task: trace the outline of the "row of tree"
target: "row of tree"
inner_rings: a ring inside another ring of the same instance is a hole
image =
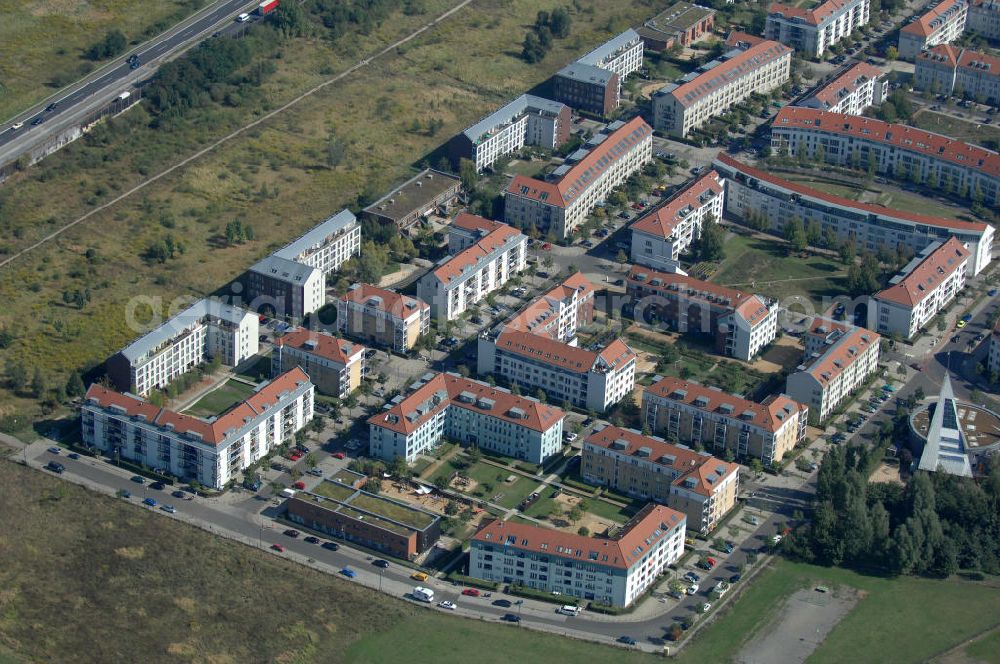
[[[533,64],[542,61],[552,47],[554,38],[562,39],[569,35],[571,24],[571,19],[567,10],[563,8],[559,8],[550,13],[544,10],[538,12],[535,23],[526,34],[523,44],[521,57],[528,63]]]

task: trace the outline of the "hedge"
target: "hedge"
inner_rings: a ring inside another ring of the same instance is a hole
[[[471,577],[456,573],[449,573],[446,578],[451,581],[457,584],[479,588],[491,591],[498,591],[500,584],[493,582]]]
[[[561,605],[572,604],[577,604],[578,600],[574,596],[554,595],[550,592],[546,592],[515,584],[510,584],[507,589],[508,594],[539,600],[545,602]]]

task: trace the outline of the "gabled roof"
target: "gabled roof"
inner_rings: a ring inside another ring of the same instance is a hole
[[[1000,76],[1000,57],[986,53],[963,49],[957,63],[959,67],[979,72],[983,72],[995,76]]]
[[[862,356],[869,348],[880,344],[881,336],[877,333],[862,327],[850,326],[818,318],[814,321],[810,334],[816,336],[825,336],[825,350],[817,357],[805,359],[803,371],[811,375],[820,385],[824,387],[834,380]]]
[[[664,377],[645,389],[645,393],[694,407],[704,412],[711,412],[732,418],[774,433],[791,417],[796,416],[805,407],[785,395],[773,395],[761,403],[758,403],[708,387],[692,381],[688,381],[675,377]]]
[[[315,280],[317,273],[322,275],[322,271],[317,268],[307,264],[273,255],[269,255],[251,267],[250,271],[264,276],[271,279],[279,280],[292,285],[301,285],[311,280]]]
[[[893,279],[894,284],[874,295],[875,299],[888,301],[912,308],[931,295],[938,286],[965,264],[971,252],[955,237],[951,237],[943,244],[937,243],[936,247],[921,256],[914,258],[910,265],[906,266],[899,277]]]
[[[525,240],[528,239],[520,231],[506,224],[500,224],[497,228],[490,232],[477,242],[442,262],[432,273],[438,280],[447,285],[453,280],[463,275],[467,269],[476,267],[483,261],[491,259],[494,253],[502,248],[508,242],[519,236]]]
[[[560,422],[565,416],[562,410],[541,403],[532,397],[517,396],[502,388],[492,387],[485,383],[452,374],[435,373],[427,375],[418,383],[418,387],[400,400],[391,403],[390,407],[368,418],[369,424],[404,434],[410,434],[437,414],[449,407],[461,408],[487,415],[520,426],[543,432]]]
[[[742,52],[732,52],[732,56],[701,73],[691,80],[679,85],[669,84],[655,94],[671,95],[681,106],[689,107],[704,97],[745,76],[751,75],[759,68],[792,53],[792,49],[776,41],[764,40],[751,46]]]
[[[484,234],[488,234],[504,226],[502,222],[492,220],[465,211],[461,211],[452,222],[450,226],[472,232],[480,231]]]
[[[404,295],[366,283],[357,283],[350,286],[348,290],[340,299],[347,302],[351,302],[376,308],[398,318],[406,318],[415,312],[424,309],[429,309],[429,304],[418,298]]]
[[[767,40],[765,38],[744,32],[732,30],[727,36],[725,42],[725,46],[731,48],[738,48],[745,49],[763,42]]]
[[[798,19],[810,25],[819,26],[826,20],[840,10],[859,4],[863,0],[828,0],[818,6],[810,9],[773,2],[769,9],[769,14],[779,14],[788,19]]]
[[[158,427],[169,428],[180,434],[190,434],[209,445],[217,445],[226,442],[228,436],[242,429],[262,415],[274,410],[284,396],[309,388],[311,384],[308,377],[301,368],[296,367],[258,388],[257,392],[213,421],[203,419],[155,406],[133,395],[119,393],[97,384],[91,384],[84,401],[97,404],[103,408],[117,407],[130,417],[141,417]]]
[[[779,112],[772,124],[772,131],[786,129],[804,129],[846,136],[852,136],[862,140],[885,144],[954,163],[964,167],[976,169],[994,177],[1000,177],[1000,154],[982,147],[958,141],[945,136],[905,125],[887,123],[876,119],[845,114],[827,112],[808,108],[785,106]]]
[[[216,319],[239,326],[245,318],[253,314],[242,308],[227,304],[219,300],[205,298],[199,300],[183,311],[172,317],[160,326],[144,335],[121,350],[120,354],[133,363],[149,354],[159,351],[168,342],[207,320]]]
[[[529,551],[539,554],[578,561],[583,564],[590,564],[621,569],[628,569],[641,559],[656,543],[669,535],[678,526],[687,522],[685,515],[673,509],[651,503],[645,507],[624,526],[617,538],[611,539],[585,536],[518,522],[495,519],[484,524],[473,537],[473,541],[487,543],[500,547],[507,545],[517,549]]]
[[[582,303],[592,299],[594,292],[594,286],[580,271],[569,277],[564,281],[536,299],[505,324],[506,329],[527,331],[537,335],[541,334],[559,341],[569,341],[558,338],[558,329],[550,329],[549,323],[556,321],[560,304],[573,302],[574,295],[578,303]]]
[[[602,67],[608,60],[618,56],[620,52],[641,40],[639,34],[634,30],[630,28],[607,41],[594,49],[577,60],[578,63]]]
[[[924,37],[928,37],[959,13],[964,10],[966,0],[942,0],[939,4],[927,11],[916,20],[903,27],[900,32]]]
[[[717,311],[733,313],[737,312],[753,325],[768,313],[766,304],[756,295],[702,280],[683,274],[659,272],[642,266],[632,265],[627,278],[626,287],[651,289],[667,297],[683,297],[689,300],[696,300]]]
[[[344,231],[357,225],[357,219],[351,211],[345,208],[332,216],[273,254],[278,257],[297,262],[304,255],[321,248],[329,239]]]
[[[281,336],[274,344],[278,347],[286,347],[295,348],[316,356],[344,365],[356,360],[364,353],[365,349],[363,345],[336,337],[328,333],[301,328],[297,328]]]
[[[838,76],[818,90],[806,101],[816,100],[825,110],[837,105],[846,97],[854,92],[865,83],[885,76],[884,72],[873,66],[863,62],[858,62],[845,70]]]
[[[671,483],[705,496],[711,496],[714,491],[725,479],[739,471],[739,464],[722,461],[706,452],[697,452],[685,446],[668,443],[661,438],[653,436],[646,436],[634,430],[611,426],[606,426],[596,430],[585,439],[585,444],[609,449],[620,455],[647,459],[651,462],[669,469],[678,475]]]
[[[553,101],[532,95],[525,94],[518,97],[466,129],[463,133],[473,144],[477,144],[484,136],[493,133],[497,130],[510,124],[528,112],[551,116],[557,116],[566,106],[560,102]]]
[[[663,239],[670,238],[678,225],[694,210],[698,209],[723,192],[723,185],[717,171],[711,170],[700,177],[665,203],[636,220],[631,226],[631,230],[645,233]]]
[[[958,63],[959,50],[949,44],[940,44],[920,52],[916,57],[915,64],[918,66],[923,63],[946,64],[952,68],[956,67]]]

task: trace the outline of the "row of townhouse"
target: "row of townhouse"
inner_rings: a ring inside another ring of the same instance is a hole
[[[965,287],[969,251],[957,238],[952,237],[943,243],[936,242],[929,245],[909,262],[890,282],[888,287],[876,293],[871,297],[868,308],[868,326],[881,334],[896,335],[904,339],[910,339],[932,322],[934,318],[950,304]]]
[[[297,367],[260,386],[254,394],[219,417],[206,420],[159,407],[132,395],[119,393],[97,384],[90,385],[81,407],[82,439],[85,445],[95,447],[111,458],[123,458],[220,491],[244,469],[266,457],[274,448],[294,439],[295,433],[305,427],[313,416],[314,388],[307,375]]]
[[[429,272],[420,278],[417,284],[417,295],[420,300],[429,304],[431,315],[443,320],[453,320],[502,286],[527,267],[527,235],[508,225],[463,212],[454,221],[449,234],[459,236],[458,240],[449,240],[449,249],[458,252],[444,258]]]
[[[898,54],[901,59],[912,61],[924,50],[940,44],[947,44],[959,38],[965,30],[968,11],[968,4],[966,0],[942,0],[928,9],[925,13],[910,22],[900,30],[898,38]]]
[[[259,328],[258,316],[242,308],[207,298],[196,302],[127,346],[107,360],[105,366],[108,377],[119,390],[142,396],[149,394],[152,390],[165,388],[169,383],[209,359],[218,358],[222,365],[234,366],[257,353]]]
[[[889,83],[887,73],[862,61],[849,66],[831,80],[818,86],[810,95],[795,105],[829,112],[853,115],[862,115],[867,108],[880,105],[888,97]]]
[[[684,513],[688,528],[704,534],[712,531],[737,503],[739,487],[739,465],[719,459],[706,452],[697,452],[686,446],[671,444],[658,437],[642,435],[639,431],[611,426],[600,426],[583,443],[580,473],[586,483],[607,487],[633,497],[657,502]]]
[[[786,393],[792,398],[808,407],[810,415],[817,422],[823,422],[874,373],[878,370],[881,336],[870,330],[816,317],[804,338],[805,348],[803,363],[786,380]]]
[[[776,41],[766,40],[736,41],[735,46],[724,54],[658,90],[652,97],[654,128],[672,136],[685,137],[694,130],[725,113],[728,109],[754,94],[766,94],[789,81],[792,49]]]
[[[1000,40],[1000,0],[971,0],[969,4],[966,26],[966,30],[971,31],[989,40]]]
[[[635,30],[628,29],[557,72],[552,78],[552,95],[556,101],[564,103],[577,110],[607,117],[620,105],[622,83],[628,75],[642,68],[643,60],[643,41]]]
[[[870,0],[826,0],[815,6],[805,7],[802,2],[792,5],[775,2],[770,5],[766,19],[764,36],[769,39],[781,42],[808,56],[820,58],[829,51],[830,47],[845,39],[870,21]]]
[[[715,23],[716,10],[687,2],[676,2],[654,17],[647,20],[636,30],[643,41],[644,49],[656,52],[666,51],[677,45],[688,46],[705,36],[712,33]]]
[[[876,119],[820,111],[813,109],[786,106],[779,112],[771,126],[771,147],[776,152],[822,159],[831,164],[866,168],[873,162],[876,173],[923,182],[931,180],[956,192],[965,192],[989,205],[1000,205],[1000,153],[937,134],[905,125],[887,123]]]
[[[685,252],[700,238],[702,227],[706,219],[721,221],[724,209],[724,185],[717,172],[712,170],[699,177],[664,203],[638,218],[629,228],[631,235],[630,251],[632,262],[662,271],[673,271],[679,268],[680,255]]]
[[[569,139],[572,121],[570,107],[565,104],[533,95],[524,94],[469,127],[451,141],[450,150],[452,161],[457,164],[462,157],[471,160],[479,171],[489,168],[499,159],[517,152],[527,144],[553,149],[557,148]]]
[[[516,584],[544,592],[578,598],[616,607],[627,607],[658,581],[661,574],[683,554],[686,525],[684,514],[660,505],[650,504],[641,510],[613,536],[586,536],[509,520],[492,520],[484,524],[471,539],[469,555],[469,576],[497,583]]]
[[[311,381],[321,393],[341,399],[345,398],[361,386],[362,379],[366,374],[365,364],[366,349],[363,345],[342,339],[325,332],[301,328],[297,328],[277,338],[271,357],[271,376],[278,376],[298,367],[305,371]]]
[[[1000,57],[966,49],[957,49],[949,45],[940,45],[924,51],[915,58],[914,88],[949,95],[964,96],[995,104],[1000,102]]]
[[[770,232],[781,234],[786,223],[793,219],[799,219],[805,224],[816,221],[824,232],[831,231],[840,242],[853,241],[859,250],[875,252],[882,246],[894,249],[901,247],[911,249],[915,255],[934,241],[942,242],[955,235],[970,251],[968,272],[974,276],[990,263],[994,229],[989,224],[953,220],[897,211],[881,206],[856,201],[836,196],[776,177],[763,170],[748,166],[722,153],[713,163],[726,182],[726,212],[733,219],[744,220],[753,215],[770,221]]]
[[[633,316],[636,320],[652,324],[659,324],[677,332],[707,335],[712,338],[717,353],[746,361],[753,359],[776,338],[778,308],[761,296],[693,278],[685,274],[658,272],[642,266],[632,266],[626,280],[626,291]]]
[[[560,409],[543,404],[533,398],[514,395],[507,390],[456,375],[428,372],[412,385],[408,394],[398,396],[385,404],[383,410],[368,419],[370,456],[388,461],[400,457],[411,463],[421,454],[433,449],[445,438],[467,446],[474,446],[501,455],[540,464],[561,450],[564,413]]]
[[[515,176],[506,190],[504,218],[507,223],[523,229],[534,228],[543,234],[551,233],[558,238],[566,238],[585,221],[596,206],[603,203],[609,193],[619,186],[651,160],[653,130],[640,116],[625,123],[615,122],[589,140],[586,147],[569,156],[566,163],[553,173],[554,181],[531,178],[521,175]]]
[[[579,326],[592,320],[594,287],[579,272],[532,303],[522,312],[511,320],[484,331],[479,337],[477,349],[477,370],[480,375],[493,375],[523,389],[541,389],[552,402],[567,402],[575,406],[601,413],[631,394],[635,384],[636,354],[618,338],[602,349],[589,350],[577,347],[576,333]]]
[[[347,292],[337,300],[337,328],[340,333],[403,354],[408,353],[422,336],[430,330],[431,307],[423,300],[365,283],[357,283],[350,286]]]
[[[326,278],[348,260],[360,254],[361,242],[361,227],[354,214],[345,208],[295,240],[254,265],[237,280],[241,288],[241,295],[253,311],[268,311],[278,318],[300,320],[325,305]]]
[[[738,396],[727,394],[717,388],[678,378],[655,376],[653,384],[644,390],[642,400],[642,414],[644,427],[670,441],[675,441],[691,446],[701,445],[711,453],[723,454],[727,449],[740,458],[758,457],[766,465],[777,463],[805,437],[810,408],[784,394],[770,396],[760,404]]]

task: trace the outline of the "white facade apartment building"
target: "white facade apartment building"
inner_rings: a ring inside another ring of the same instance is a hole
[[[987,39],[994,40],[1000,40],[1000,0],[971,0],[969,4],[965,30],[971,31]]]
[[[968,13],[968,6],[966,0],[942,0],[925,13],[902,28],[899,33],[898,44],[898,52],[901,59],[913,61],[922,50],[941,44],[947,44],[959,38],[964,31]]]
[[[1000,57],[965,49],[957,49],[949,45],[940,45],[921,52],[915,60],[914,87],[936,93],[961,96],[995,104],[1000,100]]]
[[[639,71],[643,65],[643,56],[644,44],[639,34],[634,30],[630,28],[580,58],[575,62],[592,66],[612,72],[618,75],[620,98],[620,86],[629,74]]]
[[[343,209],[273,254],[275,256],[313,267],[321,271],[324,277],[339,269],[344,262],[360,254],[361,240],[361,227],[354,214],[349,209]]]
[[[935,316],[952,302],[965,286],[969,252],[957,238],[953,237],[942,243],[932,243],[910,261],[890,282],[889,287],[873,295],[868,306],[868,327],[884,335],[897,335],[904,339],[910,339],[932,322]]]
[[[453,144],[453,157],[456,162],[461,158],[467,158],[474,162],[478,171],[488,168],[499,159],[516,152],[526,145],[535,145],[552,149],[556,148],[568,139],[572,121],[571,109],[564,104],[532,95],[522,95],[468,128],[456,138]]]
[[[558,238],[566,238],[585,221],[595,207],[603,202],[610,192],[621,185],[652,158],[652,128],[639,116],[626,123],[614,122],[606,128],[605,132],[591,138],[586,149],[578,150],[553,174],[560,179],[553,182],[540,180],[520,175],[515,176],[505,192],[505,222],[523,229],[535,228],[543,234],[550,232]]]
[[[925,182],[933,175],[939,186],[951,186],[952,191],[972,197],[977,191],[986,205],[1000,205],[1000,154],[979,146],[961,142],[942,135],[903,125],[886,123],[877,119],[825,112],[813,109],[786,106],[780,110],[771,127],[771,147],[777,153],[784,151],[796,156],[803,150],[808,158],[816,158],[821,146],[826,163],[847,166],[856,163],[865,169],[872,158],[877,173]]]
[[[503,223],[479,218],[483,228],[481,238],[452,256],[442,259],[432,271],[421,277],[417,284],[417,297],[430,305],[432,315],[445,320],[453,320],[526,268],[528,236]]]
[[[703,223],[709,216],[716,221],[722,220],[724,208],[724,185],[717,172],[713,170],[701,176],[667,202],[636,220],[631,226],[631,261],[663,272],[678,269],[680,256],[700,237]]]
[[[816,317],[805,339],[806,348],[803,363],[786,380],[786,393],[794,399],[809,406],[810,414],[818,422],[824,422],[843,401],[853,394],[864,382],[866,378],[877,371],[881,336],[870,330]]]
[[[295,433],[305,427],[313,417],[314,389],[307,375],[300,369],[296,368],[259,387],[256,393],[217,418],[206,420],[161,408],[134,396],[115,392],[97,384],[91,385],[81,407],[82,437],[84,444],[96,447],[109,456],[122,458],[221,491],[246,468],[262,459],[277,446],[294,439]]]
[[[369,456],[390,461],[400,456],[409,463],[438,445],[443,438],[513,458],[540,464],[561,450],[564,413],[560,409],[545,405],[532,398],[513,395],[507,390],[452,374],[444,374],[429,372],[412,385],[408,394],[399,396],[384,405],[383,410],[369,418]]]
[[[542,295],[503,325],[505,329],[516,329],[547,337],[554,340],[575,345],[577,332],[579,328],[592,322],[595,292],[593,284],[581,273],[577,272],[569,277],[563,282]]]
[[[494,520],[483,525],[470,542],[469,576],[498,583],[517,584],[543,592],[550,592],[618,607],[627,607],[660,579],[661,574],[683,554],[687,520],[681,512],[660,505],[649,504],[631,519],[614,538],[590,537],[513,521]]]
[[[974,275],[990,263],[994,231],[990,224],[952,220],[896,211],[885,207],[839,197],[776,177],[765,171],[745,165],[724,154],[719,154],[713,165],[726,180],[726,212],[736,219],[745,219],[753,213],[771,221],[771,232],[782,233],[785,223],[797,217],[807,224],[814,220],[824,231],[831,230],[840,241],[853,240],[859,250],[875,252],[882,245],[892,249],[903,246],[917,253],[934,241],[942,242],[955,235],[971,252],[968,270]]]
[[[176,378],[198,366],[208,358],[218,357],[221,363],[228,366],[235,366],[258,352],[258,316],[244,309],[207,298],[198,301],[109,358],[106,364],[108,376],[119,390],[143,396],[155,389],[163,388]]]
[[[776,41],[766,40],[730,50],[718,59],[705,64],[673,83],[668,84],[656,92],[652,98],[654,126],[657,130],[682,138],[755,93],[765,94],[781,86],[789,80],[792,49]]]
[[[337,329],[343,334],[388,347],[399,353],[405,353],[412,349],[417,340],[430,329],[430,306],[421,300],[368,284],[357,283],[352,285],[344,296],[337,300]]]
[[[771,4],[766,21],[764,37],[778,41],[810,56],[821,58],[831,46],[846,38],[870,21],[870,0],[827,0],[810,9],[775,2]]]
[[[859,62],[850,66],[828,83],[822,85],[807,98],[796,105],[830,112],[861,116],[867,108],[880,105],[888,97],[889,85],[887,74],[878,68],[863,62]]]

